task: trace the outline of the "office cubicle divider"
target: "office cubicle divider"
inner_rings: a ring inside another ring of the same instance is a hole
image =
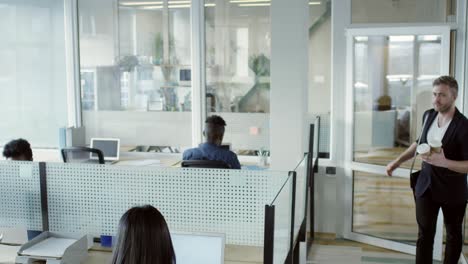
[[[47,184],[47,180],[46,163],[44,162],[39,162],[39,166],[40,188],[41,205],[42,227],[42,231],[49,231],[49,222],[48,209]]]
[[[40,180],[40,164],[36,162],[24,162],[18,161],[14,162],[8,161],[0,161],[0,193],[1,197],[0,210],[0,228],[13,228],[18,227],[30,230],[42,231],[44,227],[42,219]]]
[[[288,176],[287,172],[240,170],[171,168],[155,167],[130,167],[106,165],[47,163],[47,183],[50,231],[69,233],[80,233],[96,235],[115,235],[119,219],[128,208],[136,205],[151,204],[159,209],[166,219],[171,230],[179,232],[202,232],[225,233],[227,244],[257,246],[263,247],[264,242],[264,206],[273,199],[281,185]]]
[[[297,179],[298,175],[307,175],[297,169],[305,166],[298,166],[295,171],[289,172],[234,170],[170,168],[156,167],[130,167],[88,164],[40,163],[28,162],[6,161],[0,163],[0,181],[7,191],[2,193],[0,227],[12,227],[23,224],[29,230],[46,230],[70,234],[115,235],[119,219],[128,208],[135,205],[151,204],[157,207],[164,215],[172,232],[209,232],[226,234],[227,244],[264,247],[264,263],[291,263],[294,250],[299,237],[296,213],[302,217],[297,206],[307,207],[307,203],[297,203],[301,188],[295,187],[302,181]],[[306,155],[301,163],[308,159]],[[18,221],[18,214],[23,218]]]

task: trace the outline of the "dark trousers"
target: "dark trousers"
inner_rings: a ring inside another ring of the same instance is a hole
[[[422,197],[416,198],[416,217],[419,230],[418,235],[416,255],[416,264],[432,264],[433,256],[433,247],[437,221],[439,210],[441,207],[444,216],[444,220],[446,231],[446,242],[444,264],[457,264],[462,250],[463,240],[462,226],[465,213],[466,203],[452,204],[446,204],[434,201],[430,190],[427,190]]]

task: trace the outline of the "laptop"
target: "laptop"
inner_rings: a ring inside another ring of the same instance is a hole
[[[171,232],[171,237],[178,264],[224,264],[225,236],[224,234],[212,233],[189,233]]]
[[[104,156],[104,160],[106,164],[109,163],[113,163],[118,162],[120,153],[120,139],[112,138],[91,138],[91,142],[90,147],[93,148],[101,150]],[[98,158],[97,154],[93,153],[90,154],[90,159],[94,160],[98,159]]]

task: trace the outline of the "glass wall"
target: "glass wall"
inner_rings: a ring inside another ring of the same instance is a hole
[[[14,0],[1,0],[0,5],[0,134],[0,146],[12,139],[22,137],[28,140],[33,147],[54,148],[58,147],[59,141],[59,128],[67,126],[67,84],[66,77],[64,13],[64,0],[45,0],[41,1],[31,0],[18,1]]]
[[[270,41],[271,37],[270,22],[270,1],[265,1],[253,3],[244,1],[212,0],[205,0],[206,66],[206,89],[207,115],[216,114],[221,116],[228,122],[224,142],[231,143],[233,148],[240,154],[253,154],[260,149],[269,149],[269,131],[270,93],[270,66],[271,52]]]
[[[81,82],[83,119],[87,140],[92,137],[116,137],[121,139],[121,146],[126,150],[166,150],[170,152],[179,152],[184,148],[191,146],[191,110],[192,106],[190,16],[190,1],[163,0],[159,1],[107,0],[98,1],[86,0],[79,0]]]
[[[415,140],[422,125],[422,116],[425,110],[432,108],[432,81],[441,74],[441,37],[436,35],[405,35],[403,36],[362,36],[354,37],[354,133],[354,160],[359,162],[385,165],[396,157]],[[403,167],[410,168],[410,162],[406,162]]]
[[[351,11],[352,23],[431,23],[456,22],[456,0],[372,0],[351,0]]]
[[[354,171],[353,178],[353,216],[352,231],[358,233],[405,243],[415,244],[417,239],[418,229],[416,221],[414,198],[412,191],[408,186],[408,179],[362,172],[358,171]]]

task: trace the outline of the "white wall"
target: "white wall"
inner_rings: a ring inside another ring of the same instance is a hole
[[[309,83],[308,106],[309,113],[329,113],[331,109],[331,40],[331,19],[327,19],[324,23],[319,26],[309,39]]]

